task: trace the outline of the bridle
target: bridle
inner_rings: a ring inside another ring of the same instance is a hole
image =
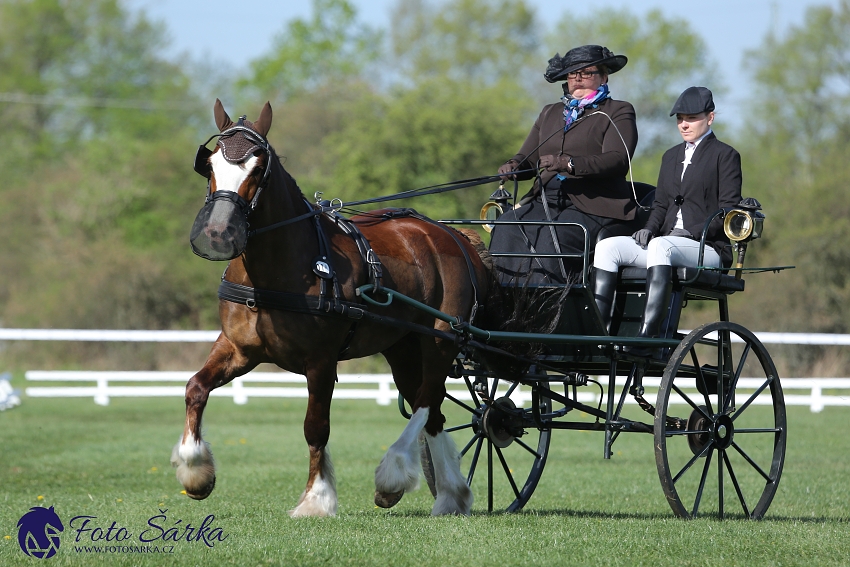
[[[208,159],[215,153],[206,146],[214,139],[219,138],[217,145],[223,147],[222,140],[241,132],[243,136],[266,154],[266,164],[262,179],[249,205],[242,197],[237,195],[238,199],[246,203],[242,208],[252,212],[255,208],[262,190],[268,186],[271,167],[272,149],[266,138],[244,124],[246,116],[242,115],[235,125],[217,134],[210,136],[207,141],[200,145],[196,154],[193,170],[208,180],[206,202],[221,197],[217,197],[210,193],[211,173],[211,166]]]

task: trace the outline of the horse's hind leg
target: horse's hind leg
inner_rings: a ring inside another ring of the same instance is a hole
[[[430,408],[429,418],[425,425],[426,438],[432,457],[437,495],[432,511],[432,515],[467,515],[472,511],[473,495],[461,472],[458,452],[450,436],[443,431],[444,417],[440,410],[445,394],[445,383],[447,371],[456,352],[455,347],[444,342],[438,343],[428,337],[421,337],[423,380],[414,407],[421,406]]]
[[[325,356],[321,362],[307,367],[306,371],[308,390],[309,394],[307,412],[304,424],[304,435],[309,447],[310,459],[308,479],[306,487],[294,509],[289,512],[291,517],[323,517],[336,515],[338,504],[333,465],[327,447],[330,431],[330,408],[333,390],[336,379],[336,362]]]
[[[426,434],[427,443],[430,449],[434,471],[437,496],[432,511],[432,515],[468,515],[471,510],[473,500],[472,493],[460,470],[458,452],[452,438],[445,432],[441,432],[434,436]]]
[[[172,451],[171,462],[176,469],[176,475],[189,497],[200,500],[209,496],[215,486],[215,464],[208,444],[202,439],[201,426],[203,412],[211,390],[250,370],[248,360],[237,351],[223,333],[216,342],[205,364],[187,383],[185,399],[186,407],[186,421],[181,439]]]

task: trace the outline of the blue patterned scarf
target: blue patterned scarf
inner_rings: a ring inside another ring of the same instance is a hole
[[[590,106],[593,108],[597,108],[600,102],[610,97],[609,89],[607,84],[602,84],[595,93],[580,99],[572,98],[569,94],[565,94],[561,99],[565,106],[564,110],[565,124],[564,130],[567,131],[576,120],[584,114],[586,107]]]

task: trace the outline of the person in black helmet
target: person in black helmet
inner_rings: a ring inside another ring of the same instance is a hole
[[[690,87],[682,93],[672,108],[670,115],[676,115],[678,129],[684,141],[670,149],[663,155],[652,212],[644,228],[627,237],[616,237],[600,241],[596,246],[594,260],[594,293],[596,301],[607,327],[610,321],[618,270],[622,266],[647,267],[647,295],[646,306],[638,337],[657,337],[668,306],[672,283],[672,267],[685,266],[697,267],[699,242],[706,220],[720,208],[736,206],[741,200],[742,175],[740,155],[735,149],[717,139],[711,130],[715,107],[711,91],[704,87]],[[724,233],[721,219],[715,219],[707,231],[703,265],[709,267],[728,267],[732,261],[731,247]]]
[[[607,78],[627,65],[627,58],[598,45],[585,45],[569,50],[563,58],[556,54],[550,61],[544,76],[549,83],[562,82],[564,95],[559,102],[545,106],[518,153],[504,163],[498,170],[504,179],[530,179],[540,172],[530,192],[519,201],[519,207],[502,215],[501,220],[541,221],[549,220],[578,223],[586,229],[591,251],[601,228],[612,234],[629,235],[642,225],[634,226],[636,205],[632,189],[626,178],[638,139],[634,107],[628,102],[611,99]],[[524,254],[580,254],[584,252],[585,232],[577,226],[563,226],[554,231],[550,226],[502,224],[493,229],[490,252]],[[550,258],[498,257],[494,258],[498,278],[504,283],[562,283],[582,268],[582,262],[563,262]]]

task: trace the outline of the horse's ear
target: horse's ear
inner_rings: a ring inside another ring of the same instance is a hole
[[[216,124],[220,131],[223,132],[234,124],[225,110],[220,100],[217,97],[214,107],[214,115]]]
[[[257,132],[266,138],[272,122],[272,109],[269,102],[267,101],[262,109],[258,119],[254,123],[253,125]]]

